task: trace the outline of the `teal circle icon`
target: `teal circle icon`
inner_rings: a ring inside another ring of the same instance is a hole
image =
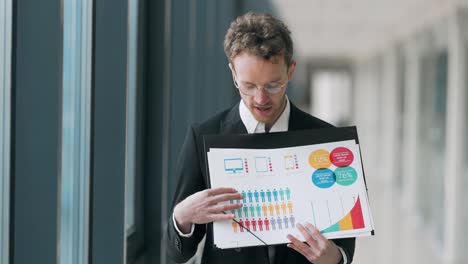
[[[356,182],[357,178],[357,172],[351,167],[340,167],[335,170],[336,180],[337,184],[344,186],[348,186],[353,184]]]
[[[329,169],[320,169],[315,171],[312,175],[312,181],[314,185],[320,188],[328,188],[332,186],[336,181],[335,175],[333,171]]]

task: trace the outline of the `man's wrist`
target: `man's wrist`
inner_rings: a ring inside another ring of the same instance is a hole
[[[341,257],[339,263],[340,264],[346,264],[348,263],[346,254],[342,248],[338,246],[336,246],[338,249],[340,253]]]
[[[190,232],[192,225],[193,224],[189,221],[185,220],[183,216],[181,216],[179,204],[174,209],[174,219],[179,230],[185,234]]]
[[[195,227],[195,226],[193,223],[190,227],[190,231],[183,231],[180,229],[175,217],[175,216],[174,212],[172,215],[172,219],[173,223],[175,229],[179,235],[179,236],[189,238],[187,237],[191,237],[193,235]]]

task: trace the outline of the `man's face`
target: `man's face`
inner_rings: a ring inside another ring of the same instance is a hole
[[[233,59],[231,64],[229,65],[236,81],[241,88],[239,89],[240,95],[245,104],[257,121],[264,123],[270,129],[284,110],[286,103],[285,95],[287,86],[287,82],[291,80],[295,69],[295,62],[291,63],[289,70],[284,60],[283,56],[277,56],[269,60],[263,58],[246,52],[242,52]],[[241,91],[243,87],[256,87],[255,91],[255,95],[249,95]],[[268,92],[266,88],[280,85],[283,88],[277,93],[273,94]]]

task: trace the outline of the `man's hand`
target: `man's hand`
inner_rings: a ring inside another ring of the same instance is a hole
[[[236,215],[229,213],[225,214],[224,211],[235,210],[242,207],[242,203],[226,204],[217,204],[219,203],[231,200],[238,200],[242,199],[242,195],[232,188],[218,187],[220,188],[208,189],[192,194],[174,207],[174,215],[179,229],[185,233],[189,233],[192,224],[204,224],[216,221],[229,220],[233,219]]]
[[[342,257],[341,253],[336,245],[331,241],[326,238],[310,223],[306,223],[305,226],[298,224],[297,225],[298,230],[300,231],[307,243],[302,242],[292,235],[288,234],[287,238],[292,242],[286,246],[299,252],[311,262],[318,264],[334,264],[339,263]]]

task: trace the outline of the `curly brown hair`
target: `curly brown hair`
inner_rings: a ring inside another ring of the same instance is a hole
[[[224,51],[229,61],[232,62],[233,58],[242,52],[246,51],[254,55],[256,55],[268,60],[278,55],[282,55],[287,66],[291,65],[293,53],[293,44],[290,36],[291,32],[283,22],[269,14],[249,12],[238,17],[231,23],[224,40]]]

